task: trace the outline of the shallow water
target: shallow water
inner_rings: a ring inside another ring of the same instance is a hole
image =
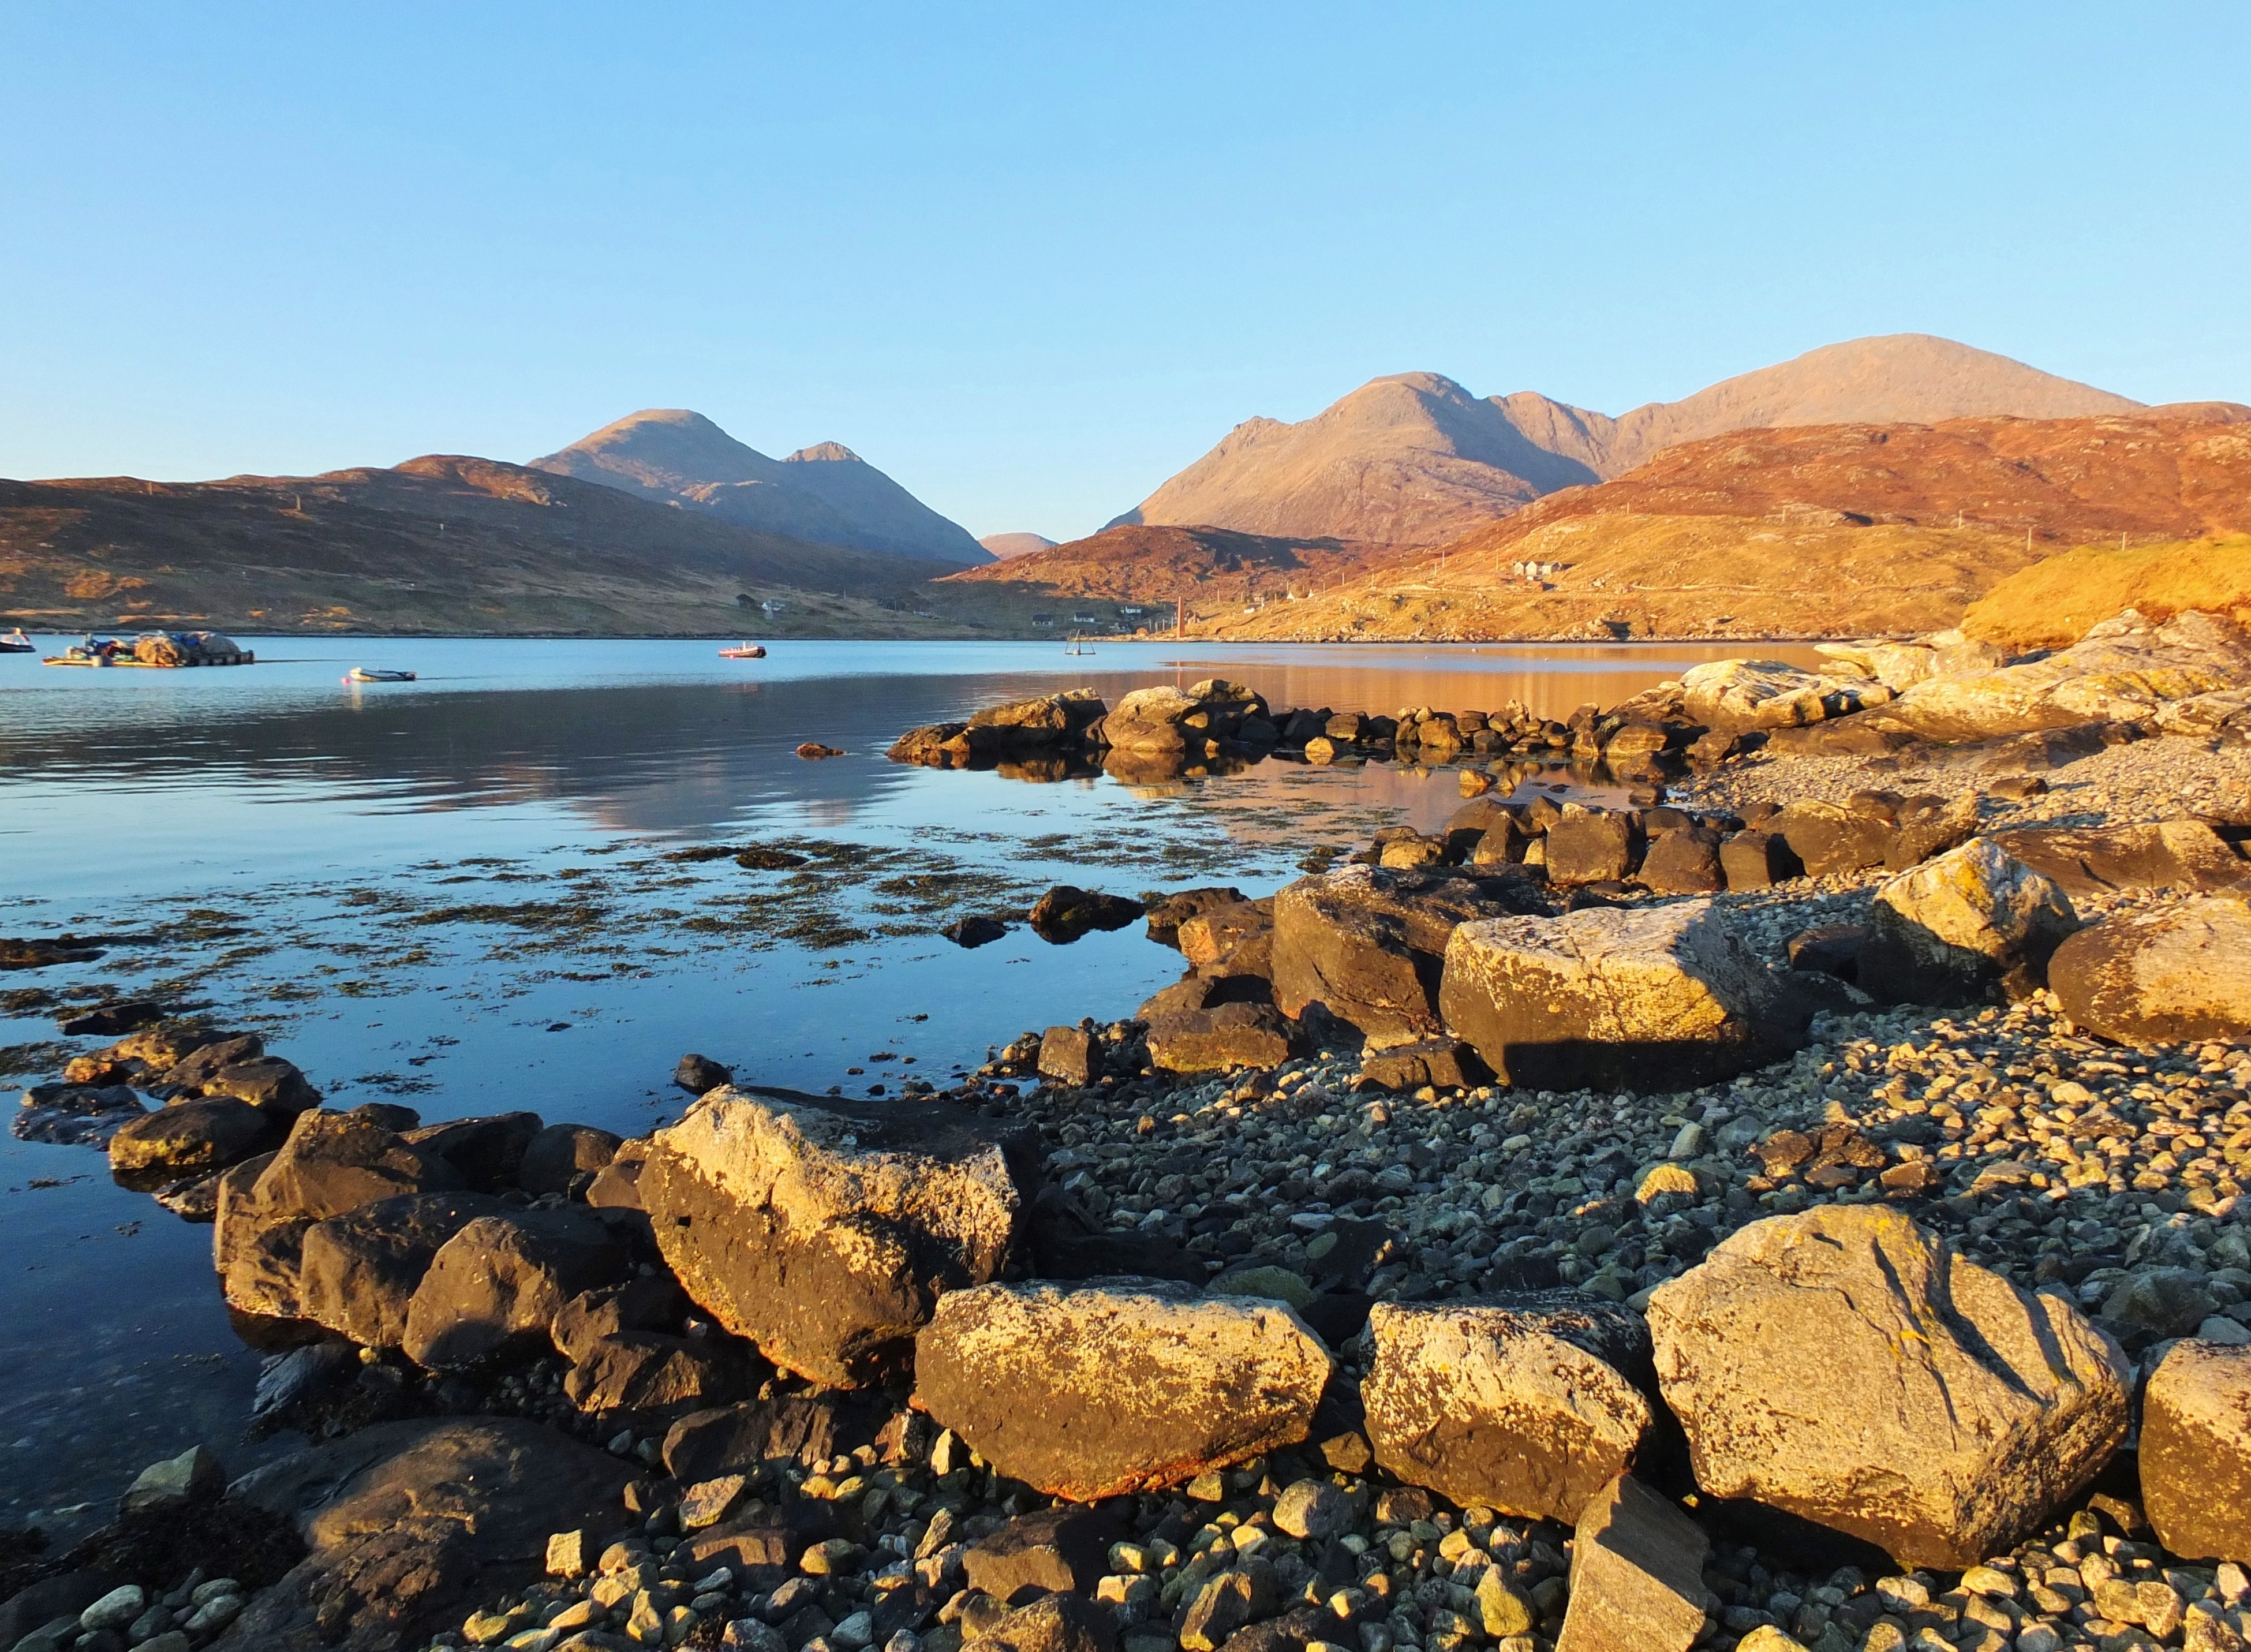
[[[1126,643],[1074,659],[1048,643],[778,643],[764,662],[722,662],[711,642],[243,638],[258,666],[184,671],[42,670],[32,657],[0,656],[0,934],[151,934],[158,940],[86,964],[1,975],[0,1079],[36,1083],[96,1039],[56,1043],[53,999],[148,993],[261,1032],[339,1104],[401,1100],[433,1119],[520,1108],[634,1134],[678,1116],[668,1070],[690,1048],[735,1065],[746,1080],[812,1089],[946,1080],[1025,1028],[1126,1015],[1181,967],[1138,927],[1053,947],[1025,930],[969,952],[935,934],[953,916],[1023,904],[1056,881],[1132,893],[1216,882],[1269,893],[1316,847],[1352,847],[1384,823],[1437,824],[1460,803],[1453,774],[1382,764],[1323,769],[1273,760],[1229,776],[1132,788],[1105,779],[1052,783],[890,765],[881,753],[900,732],[1000,700],[1087,684],[1105,693],[1218,675],[1250,683],[1278,706],[1492,708],[1513,697],[1559,718],[1589,699],[1607,705],[1727,649],[1673,646],[1284,647]],[[95,1152],[0,1140],[0,1527],[35,1516],[64,1535],[97,1518],[138,1468],[201,1439],[238,1468],[255,1459],[239,1434],[258,1363],[229,1333],[208,1268],[209,1234],[112,1185]],[[793,846],[807,865],[773,872],[666,858],[699,843]],[[344,687],[352,664],[415,670],[414,684]],[[807,739],[848,753],[816,763],[793,754]]]

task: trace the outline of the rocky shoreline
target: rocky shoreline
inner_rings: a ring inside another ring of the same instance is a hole
[[[63,1557],[0,1552],[0,1646],[81,1649],[752,1646],[763,1652],[1371,1652],[1618,1649],[2241,1648],[2251,1628],[2251,637],[2199,614],[2152,628],[2128,614],[2061,654],[2007,662],[1953,638],[1832,649],[1832,672],[1735,661],[1553,724],[1523,712],[1275,711],[1243,684],[1044,697],[904,737],[898,760],[1140,778],[1274,759],[1453,765],[1465,802],[1442,833],[1396,829],[1264,899],[1217,885],[1148,903],[1060,888],[1029,913],[1042,933],[1143,920],[1188,970],[1139,1010],[1019,1036],[971,1081],[878,1102],[759,1088],[696,1056],[675,1076],[697,1100],[681,1123],[635,1141],[523,1112],[426,1126],[405,1107],[328,1109],[307,1077],[256,1041],[123,1004],[83,1034],[127,1034],[27,1095],[17,1135],[107,1146],[114,1174],[213,1229],[221,1288],[244,1336],[272,1350],[260,1418],[315,1443],[234,1482],[202,1450],[149,1469],[110,1526]],[[1632,806],[1593,808],[1520,784],[1531,763],[1595,763]]]

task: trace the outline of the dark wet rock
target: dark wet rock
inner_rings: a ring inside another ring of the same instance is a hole
[[[94,1009],[60,1018],[58,1029],[66,1037],[116,1037],[164,1020],[168,1012],[163,1005],[152,1001],[121,1001],[100,1005]]]
[[[1126,927],[1141,918],[1145,908],[1138,900],[1068,885],[1057,885],[1049,890],[1030,907],[1029,922],[1035,934],[1050,943],[1065,944],[1096,930],[1112,931]]]
[[[517,1185],[535,1195],[568,1193],[581,1177],[591,1177],[612,1163],[623,1140],[612,1132],[585,1125],[556,1123],[541,1130],[528,1142],[517,1170]]]
[[[277,1145],[281,1133],[271,1114],[241,1100],[216,1096],[184,1100],[126,1121],[109,1139],[108,1152],[113,1176],[128,1185],[150,1186],[194,1175],[209,1176]]]
[[[299,1315],[364,1346],[396,1349],[405,1340],[409,1304],[440,1247],[470,1223],[505,1208],[486,1195],[458,1191],[394,1196],[307,1225],[299,1242],[299,1267],[295,1296]]]
[[[940,1293],[994,1278],[1010,1253],[1025,1201],[1009,1159],[1017,1144],[959,1109],[932,1101],[863,1102],[778,1091],[725,1089],[707,1097],[680,1123],[654,1135],[638,1190],[666,1260],[690,1295],[731,1332],[751,1338],[775,1364],[829,1385],[855,1385],[895,1368]]]
[[[1354,864],[1301,879],[1276,896],[1272,982],[1275,1003],[1287,1016],[1301,1019],[1313,1004],[1360,1030],[1375,1047],[1413,1043],[1445,1035],[1436,1003],[1444,954],[1457,925],[1510,913],[1548,910],[1543,896],[1520,873],[1478,878],[1437,871],[1400,871]]]
[[[120,1501],[120,1513],[125,1515],[165,1511],[177,1512],[218,1501],[228,1485],[225,1468],[213,1454],[198,1444],[173,1458],[163,1460],[144,1468],[128,1489]]]
[[[405,1140],[425,1152],[433,1154],[454,1167],[466,1185],[479,1191],[496,1192],[516,1185],[525,1153],[545,1126],[538,1114],[529,1112],[512,1112],[501,1114],[456,1120],[406,1132]]]
[[[593,1211],[565,1204],[480,1218],[462,1227],[439,1249],[412,1296],[401,1345],[411,1358],[431,1370],[470,1368],[528,1340],[544,1346],[551,1325],[567,1303],[587,1290],[620,1282],[631,1266],[626,1250]]]
[[[151,1197],[163,1208],[193,1225],[216,1222],[218,1191],[224,1171],[217,1171],[203,1176],[190,1176],[161,1184],[151,1190]]]
[[[1080,1280],[1128,1275],[1182,1281],[1201,1286],[1208,1275],[1201,1259],[1160,1234],[1107,1230],[1091,1218],[1070,1194],[1051,1183],[1042,1185],[1035,1199],[1029,1225],[1031,1270],[1036,1277],[1056,1280]]]
[[[638,1413],[662,1413],[724,1403],[742,1393],[745,1378],[740,1359],[693,1339],[656,1332],[627,1331],[585,1338],[564,1378],[564,1394],[579,1411],[597,1414],[620,1412]]]
[[[865,1419],[835,1397],[784,1396],[698,1410],[674,1422],[662,1439],[662,1459],[666,1472],[683,1483],[693,1483],[734,1473],[751,1473],[771,1461],[794,1461],[810,1468],[845,1449],[855,1422]]]
[[[731,1082],[733,1077],[732,1069],[700,1054],[690,1052],[682,1056],[675,1065],[672,1079],[675,1086],[694,1094],[700,1095]]]
[[[2045,985],[2050,957],[2080,924],[2069,900],[2052,881],[2007,855],[1990,839],[1979,839],[1883,883],[1874,901],[1870,934],[1861,947],[1857,984],[1882,1002],[1957,1006],[2024,997]]]
[[[1556,1643],[1557,1652],[1685,1652],[1703,1635],[1707,1612],[1717,1605],[1703,1579],[1711,1544],[1701,1531],[1680,1509],[1630,1475],[1608,1484],[1588,1505],[1576,1525],[1572,1548],[1568,1612]]]
[[[128,1086],[102,1086],[45,1084],[24,1091],[21,1106],[10,1121],[10,1134],[18,1140],[59,1145],[105,1147],[121,1128],[148,1114],[147,1106]]]
[[[1647,1328],[1638,1315],[1565,1290],[1552,1294],[1438,1304],[1375,1303],[1368,1323],[1374,1357],[1361,1390],[1369,1438],[1379,1464],[1405,1482],[1437,1490],[1464,1507],[1479,1504],[1519,1516],[1572,1522],[1614,1477],[1631,1469],[1655,1419]]]
[[[284,1424],[301,1404],[314,1400],[350,1383],[362,1367],[356,1350],[347,1343],[333,1340],[305,1344],[265,1358],[254,1390],[250,1421],[253,1438]]]
[[[1182,1286],[1145,1281],[1110,1281],[1079,1288],[1048,1284],[987,1285],[941,1296],[935,1316],[916,1341],[917,1403],[1003,1473],[1052,1495],[1082,1502],[1165,1486],[1305,1440],[1333,1368],[1327,1351],[1288,1308],[1259,1299],[1199,1295]]]
[[[1806,1017],[1745,944],[1731,913],[1701,899],[1659,907],[1591,908],[1555,918],[1507,918],[1463,925],[1447,950],[1440,1003],[1448,1024],[1512,1084],[1561,1090],[1614,1087],[1674,1089],[1726,1079],[1778,1059],[1802,1041]]]
[[[955,920],[938,932],[945,938],[964,947],[973,948],[1003,938],[1009,933],[1009,926],[1001,920],[984,915],[973,915]]]
[[[380,1102],[359,1103],[343,1113],[343,1116],[364,1121],[401,1135],[419,1127],[423,1121],[418,1109],[398,1103]]]
[[[1111,1544],[1126,1534],[1112,1509],[1067,1504],[1021,1516],[968,1545],[963,1558],[967,1586],[1005,1603],[1021,1604],[1042,1593],[1075,1592],[1091,1594],[1098,1580],[1109,1571],[1107,1555]]]
[[[234,1496],[294,1520],[310,1551],[280,1583],[254,1599],[214,1644],[224,1652],[391,1652],[419,1644],[439,1628],[457,1625],[469,1605],[530,1584],[543,1575],[548,1536],[558,1530],[611,1527],[630,1470],[615,1457],[551,1430],[513,1419],[479,1417],[381,1424],[281,1460],[237,1482]]]
[[[2251,902],[2222,895],[2144,911],[2120,913],[2078,932],[2059,945],[2047,964],[2047,981],[2071,1021],[2117,1042],[2140,1045],[2193,1039],[2241,1040],[2251,1037]]]
[[[1869,926],[1856,924],[1831,924],[1813,927],[1799,932],[1786,943],[1786,954],[1791,969],[1823,974],[1846,982],[1857,982],[1861,954],[1872,932]]]

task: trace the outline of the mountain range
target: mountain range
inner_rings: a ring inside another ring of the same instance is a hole
[[[1677,402],[1649,404],[1615,418],[1528,392],[1479,398],[1444,375],[1418,371],[1374,379],[1303,422],[1252,419],[1112,524],[1205,525],[1273,536],[1327,538],[1399,545],[1437,545],[1559,490],[1617,478],[1672,446],[1745,428],[1924,422],[1997,415],[2040,420],[2146,412],[2141,403],[1951,341],[1909,333],[1848,341],[1722,381]]]
[[[743,527],[813,544],[836,545],[962,565],[980,565],[993,557],[966,529],[940,515],[843,445],[831,441],[800,449],[779,462],[737,441],[708,418],[689,410],[661,409],[636,412],[530,464],[534,469],[600,484],[659,503],[702,512]]]

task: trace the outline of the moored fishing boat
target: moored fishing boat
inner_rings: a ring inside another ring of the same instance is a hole
[[[149,632],[129,642],[88,635],[81,642],[69,646],[61,655],[44,658],[44,665],[166,669],[254,664],[255,654],[242,649],[230,638],[212,631],[179,633]]]
[[[731,647],[723,648],[718,651],[720,657],[732,659],[756,659],[766,657],[766,649],[761,645],[741,641]]]

